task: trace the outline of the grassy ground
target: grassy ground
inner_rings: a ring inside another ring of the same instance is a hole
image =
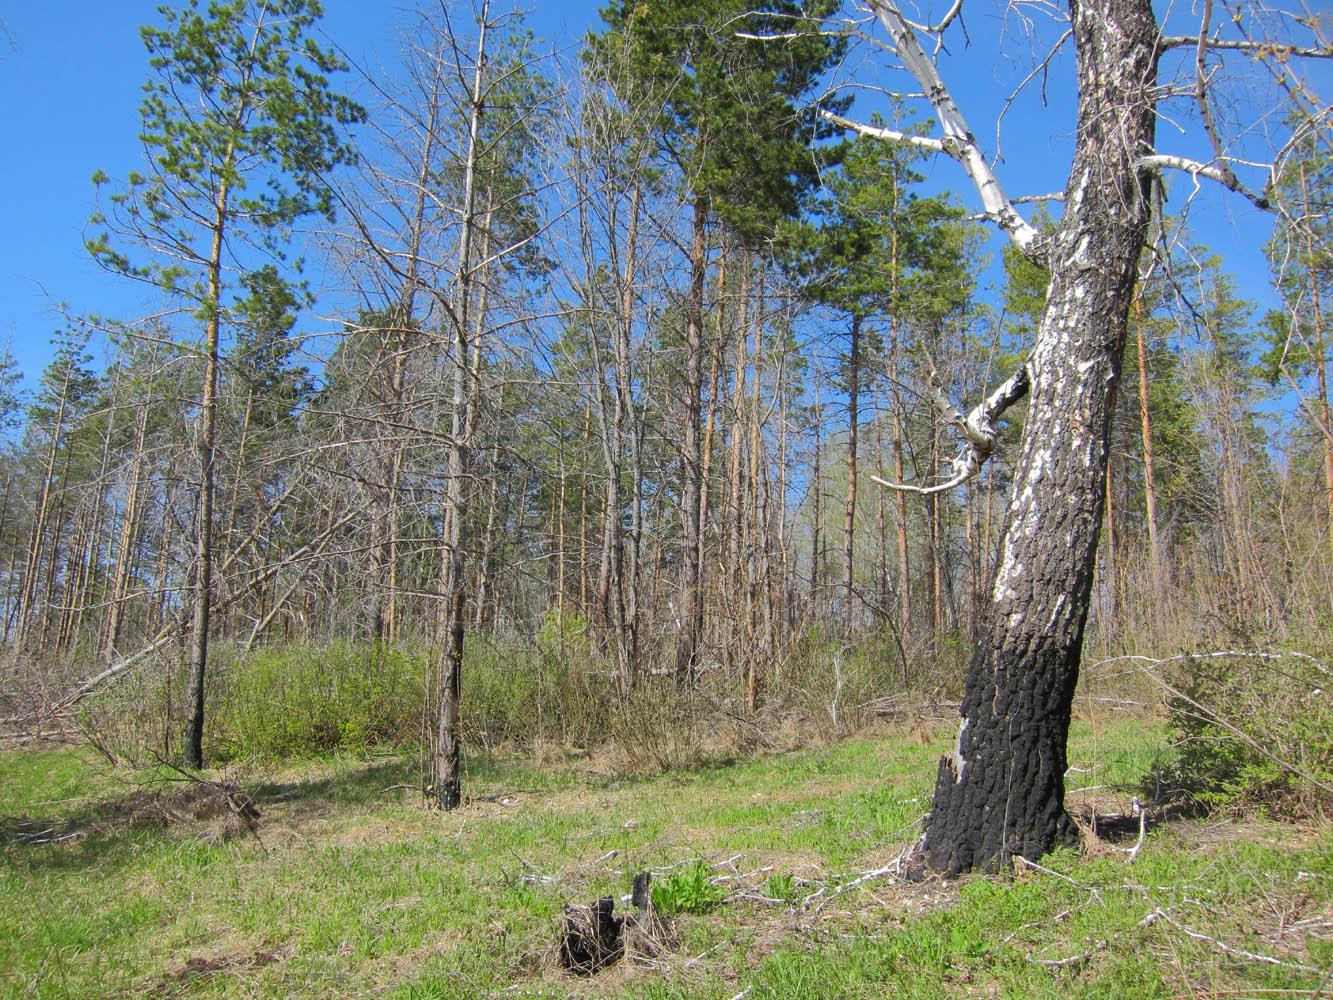
[[[890,731],[837,745],[653,777],[616,777],[583,757],[541,767],[514,760],[471,761],[467,805],[448,816],[423,812],[416,792],[413,760],[332,761],[291,769],[208,774],[244,786],[262,813],[253,833],[211,790],[162,774],[122,773],[70,748],[0,754],[0,994],[10,997],[605,997],[782,1000],[875,997],[1271,997],[1333,995],[1333,835],[1327,827],[1175,819],[1150,832],[1137,854],[1098,840],[1006,877],[912,883],[872,872],[890,865],[917,835],[937,760],[949,732]],[[646,868],[678,889],[698,873],[701,858],[710,891],[681,897],[703,910],[674,918],[669,949],[583,979],[557,969],[552,948],[565,903],[627,894],[632,874]],[[1076,724],[1070,806],[1123,810],[1162,742],[1153,723]]]

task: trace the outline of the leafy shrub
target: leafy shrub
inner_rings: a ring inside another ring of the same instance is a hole
[[[212,729],[224,755],[303,756],[340,750],[359,752],[380,744],[404,745],[417,738],[421,725],[426,663],[424,654],[380,645],[358,645],[344,643],[320,647],[300,647],[255,652],[237,662],[220,684]]]
[[[491,747],[505,743],[530,743],[539,739],[588,746],[603,742],[618,701],[612,671],[583,640],[571,635],[569,620],[578,616],[566,616],[564,642],[557,641],[553,627],[544,629],[536,645],[514,637],[478,637],[466,647],[462,681],[464,739],[474,746]]]
[[[725,900],[725,891],[712,881],[711,870],[702,860],[698,860],[652,885],[652,899],[654,908],[666,917],[685,913],[702,913],[710,910]]]
[[[1333,800],[1333,703],[1328,695],[1333,678],[1326,667],[1302,653],[1265,653],[1184,658],[1169,685],[1166,706],[1175,755],[1161,777],[1166,790],[1207,809],[1236,810],[1258,807],[1277,814],[1308,814]]]

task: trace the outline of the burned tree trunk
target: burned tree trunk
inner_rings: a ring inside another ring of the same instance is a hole
[[[1000,867],[1014,854],[1035,857],[1076,838],[1076,828],[1064,808],[1065,749],[1102,515],[1109,440],[1111,390],[1118,376],[1138,258],[1147,232],[1149,208],[1140,160],[1153,150],[1156,25],[1148,0],[1088,0],[1070,3],[1080,91],[1075,159],[1065,195],[1066,211],[1048,253],[1052,272],[1046,307],[1028,370],[1030,401],[1000,555],[982,637],[971,662],[961,709],[963,719],[955,751],[942,759],[924,841],[926,862],[945,874]]]

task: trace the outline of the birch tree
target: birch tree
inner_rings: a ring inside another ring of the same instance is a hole
[[[974,185],[984,212],[1049,279],[1045,304],[1030,356],[966,414],[939,392],[936,405],[964,440],[950,472],[940,483],[893,488],[938,493],[974,477],[996,446],[998,415],[1024,395],[1029,402],[988,608],[967,676],[957,746],[941,760],[922,845],[925,864],[946,874],[1002,867],[1017,854],[1031,859],[1077,839],[1077,829],[1063,806],[1066,743],[1103,512],[1113,389],[1119,371],[1139,260],[1152,218],[1152,189],[1162,171],[1184,170],[1198,182],[1215,181],[1264,208],[1275,169],[1247,171],[1239,150],[1218,126],[1215,87],[1232,59],[1268,60],[1277,83],[1289,86],[1301,57],[1329,57],[1333,52],[1325,38],[1255,37],[1252,33],[1267,23],[1258,8],[1214,21],[1212,0],[1205,0],[1187,34],[1167,34],[1148,0],[1071,0],[1052,59],[1069,43],[1078,90],[1074,139],[1062,217],[1047,239],[1016,209],[927,48],[960,26],[961,0],[936,22],[917,23],[890,0],[868,0],[856,10],[888,37],[887,47],[931,104],[940,127],[934,136],[916,136],[835,117],[836,122],[884,140],[934,150],[958,161]],[[1156,120],[1182,102],[1193,116],[1205,152],[1190,157],[1157,145]],[[1287,21],[1296,30],[1318,31],[1318,22]]]

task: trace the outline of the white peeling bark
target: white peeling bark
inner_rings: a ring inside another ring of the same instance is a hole
[[[889,35],[903,65],[921,85],[935,112],[945,137],[939,141],[942,150],[959,162],[969,175],[981,199],[986,216],[997,223],[1026,257],[1041,266],[1046,265],[1040,232],[1017,212],[971,132],[962,113],[935,67],[934,63],[922,48],[910,23],[894,5],[880,0],[870,0],[869,6]]]

